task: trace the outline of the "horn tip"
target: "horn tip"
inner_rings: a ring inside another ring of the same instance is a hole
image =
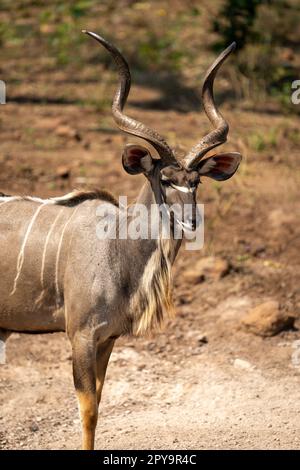
[[[95,35],[96,34],[92,32],[85,29],[84,28],[81,32],[83,33],[94,37]]]

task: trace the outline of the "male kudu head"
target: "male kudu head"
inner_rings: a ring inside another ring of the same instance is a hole
[[[160,158],[153,158],[148,149],[140,145],[132,144],[126,145],[122,158],[123,168],[131,175],[143,173],[149,181],[154,192],[155,200],[159,203],[164,203],[169,207],[178,205],[182,208],[185,204],[191,208],[190,212],[191,216],[185,221],[174,213],[174,218],[184,231],[196,230],[196,192],[201,177],[206,176],[222,182],[235,174],[241,160],[241,156],[238,152],[231,153],[227,152],[213,155],[203,160],[206,153],[218,146],[225,143],[229,128],[228,124],[216,107],[213,94],[213,83],[218,70],[224,61],[235,48],[235,42],[225,49],[219,56],[208,70],[205,77],[202,89],[202,98],[204,110],[214,128],[211,132],[204,136],[190,151],[184,158],[178,159],[173,151],[162,136],[144,124],[124,114],[123,110],[131,87],[131,77],[128,64],[118,49],[100,36],[92,32],[83,31],[95,39],[109,51],[117,65],[119,76],[119,85],[113,101],[112,111],[115,122],[121,130],[145,140],[153,146]]]

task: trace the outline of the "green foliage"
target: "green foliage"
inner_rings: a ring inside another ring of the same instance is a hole
[[[222,49],[235,40],[238,44],[237,52],[221,71],[232,82],[231,89],[235,89],[238,97],[244,97],[250,106],[263,104],[266,97],[270,103],[280,104],[286,109],[298,110],[299,106],[291,105],[291,81],[299,78],[299,59],[296,53],[300,43],[300,0],[219,0],[207,9],[206,2],[197,0],[186,2],[167,0],[117,0],[72,0],[44,2],[40,0],[1,0],[0,19],[0,45],[3,53],[2,62],[15,64],[6,70],[12,83],[16,84],[19,77],[23,77],[30,62],[36,68],[32,73],[62,71],[73,81],[75,73],[79,81],[87,79],[97,81],[101,72],[101,83],[108,83],[115,80],[115,72],[111,64],[111,59],[104,49],[95,46],[92,40],[81,33],[81,29],[87,28],[98,32],[118,45],[128,60],[136,82],[144,84],[145,77],[149,78],[148,84],[161,87],[167,102],[174,100],[172,87],[178,86],[186,90],[186,99],[189,106],[198,90],[205,70],[215,57],[215,49]],[[99,110],[105,109],[109,102],[104,90],[92,96],[89,104],[98,106]],[[78,89],[78,96],[71,98],[79,101],[84,98]]]
[[[56,62],[61,65],[67,64],[70,62],[76,62],[78,58],[77,50],[84,39],[80,33],[79,20],[87,14],[93,2],[90,0],[79,0],[81,1],[58,3],[51,8],[43,10],[40,15],[40,34],[45,37],[48,43],[49,50],[56,58]]]
[[[276,149],[278,145],[278,129],[276,128],[270,128],[268,132],[263,133],[259,132],[255,132],[249,135],[248,139],[249,147],[254,150],[258,152],[262,152],[266,150]]]
[[[239,48],[243,48],[251,38],[253,35],[252,27],[256,17],[257,9],[259,4],[263,3],[263,1],[257,0],[227,0],[220,10],[220,15],[218,19],[214,20],[213,25],[214,30],[221,37],[215,45],[218,48],[224,48],[230,43],[234,41],[238,42]]]
[[[165,37],[160,37],[152,32],[150,32],[145,40],[137,45],[137,52],[139,63],[144,65],[139,68],[144,68],[148,66],[157,68],[164,67],[167,69],[180,70],[181,61],[184,56],[184,52],[174,45],[174,41],[171,35],[166,33]]]
[[[294,53],[296,46],[300,41],[300,3],[294,0],[226,0],[220,11],[220,17],[214,22],[213,29],[218,34],[218,38],[214,45],[215,48],[223,48],[233,41],[237,41],[238,47],[238,54],[236,64],[238,73],[242,74],[250,83],[250,98],[254,100],[263,94],[275,97],[283,106],[296,110],[295,106],[291,106],[290,100],[291,90],[291,82],[297,78],[297,61]]]

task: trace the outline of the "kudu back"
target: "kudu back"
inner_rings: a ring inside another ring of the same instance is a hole
[[[12,332],[39,333],[66,331],[72,346],[73,376],[81,414],[83,437],[83,449],[93,449],[100,399],[108,361],[116,339],[123,334],[144,335],[161,326],[166,317],[172,314],[171,283],[171,268],[181,244],[181,239],[173,236],[175,227],[180,227],[183,233],[196,230],[196,191],[203,175],[220,181],[230,178],[238,168],[241,158],[239,153],[225,153],[203,158],[207,152],[226,141],[228,124],[216,107],[213,95],[213,83],[218,69],[234,48],[234,43],[221,54],[208,70],[203,83],[202,96],[204,109],[214,129],[199,141],[184,158],[179,159],[162,136],[145,125],[124,114],[123,110],[130,88],[130,71],[127,63],[117,48],[95,33],[84,31],[105,47],[115,61],[120,81],[112,105],[113,118],[120,129],[145,140],[155,149],[159,157],[153,157],[147,148],[136,144],[126,146],[122,155],[123,168],[131,175],[144,173],[145,183],[129,215],[107,191],[74,192],[62,197],[43,200],[38,198],[0,195],[0,267],[2,275],[0,281],[0,340],[4,341]],[[187,204],[193,209],[188,220],[183,221],[176,213],[169,215],[170,236],[144,239],[99,238],[97,234],[97,211],[102,204],[113,216],[134,218],[135,207],[142,205],[148,209],[162,205],[182,207]]]

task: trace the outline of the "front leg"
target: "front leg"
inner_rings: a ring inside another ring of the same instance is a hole
[[[99,406],[101,400],[101,396],[106,372],[109,359],[115,342],[115,338],[110,338],[104,342],[98,345],[97,350],[96,366],[97,372],[96,386],[97,396],[97,402]]]
[[[6,339],[10,336],[11,333],[8,331],[0,328],[0,365],[4,365],[6,360],[5,349],[5,343]]]
[[[79,403],[82,427],[82,450],[94,450],[94,445],[95,433],[98,416],[98,412],[96,386],[96,346],[94,343],[93,338],[88,337],[85,333],[78,332],[71,341],[72,345],[73,373],[75,387]]]

